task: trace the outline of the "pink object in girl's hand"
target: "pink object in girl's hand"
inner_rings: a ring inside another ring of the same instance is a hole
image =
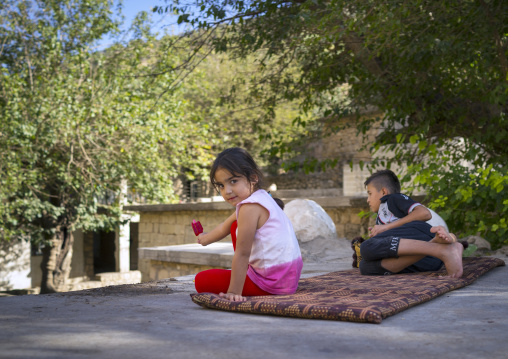
[[[200,222],[195,220],[193,220],[192,223],[192,227],[196,236],[197,236],[201,233],[203,233],[203,228]]]

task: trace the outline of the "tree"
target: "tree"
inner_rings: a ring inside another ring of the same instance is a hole
[[[165,83],[173,81],[171,73],[155,78],[146,74],[158,70],[158,66],[168,66],[174,59],[171,53],[159,53],[148,32],[142,14],[137,20],[134,39],[126,44],[119,43],[102,52],[92,52],[91,47],[99,37],[116,29],[116,25],[111,16],[111,3],[106,0],[61,0],[31,1],[2,2],[0,17],[0,119],[0,240],[27,239],[43,246],[43,276],[41,294],[61,290],[69,271],[74,230],[112,229],[119,224],[122,198],[126,186],[135,194],[149,200],[169,202],[175,199],[172,183],[183,167],[199,171],[211,156],[201,149],[208,141],[206,130],[198,123],[181,120],[185,109],[176,96],[177,90],[166,92]],[[151,61],[150,56],[155,54],[159,62]]]
[[[339,0],[285,1],[234,1],[204,0],[195,8],[176,0],[156,10],[179,13],[179,22],[188,22],[195,30],[189,33],[196,49],[206,46],[241,57],[256,55],[258,59],[258,75],[252,86],[253,94],[263,94],[258,100],[268,109],[280,101],[301,99],[301,112],[313,112],[323,125],[319,129],[338,129],[332,124],[346,114],[358,114],[357,127],[360,135],[376,128],[381,130],[374,143],[366,143],[378,155],[374,165],[388,166],[392,163],[408,164],[406,180],[412,177],[430,196],[433,208],[439,208],[450,224],[462,234],[482,233],[495,245],[506,243],[508,202],[503,190],[508,184],[506,143],[508,139],[506,112],[508,105],[508,4],[501,0],[479,0],[436,2],[431,0],[378,2],[370,0],[343,1]],[[383,116],[379,118],[359,117],[373,107]],[[338,88],[346,83],[348,87],[348,99],[336,96]],[[389,151],[395,156],[382,156]]]
[[[247,149],[269,171],[274,169],[271,165],[272,157],[268,154],[272,144],[304,135],[305,131],[302,127],[292,126],[292,121],[298,114],[298,101],[288,101],[275,105],[272,110],[276,117],[268,123],[264,120],[266,116],[263,107],[252,101],[247,93],[253,73],[256,68],[255,60],[251,58],[241,59],[231,58],[228,54],[218,53],[212,51],[200,63],[182,82],[180,95],[193,110],[190,115],[197,117],[209,130],[217,136],[210,151],[214,153],[218,153],[226,148],[237,146]],[[181,60],[185,62],[188,51],[178,55]],[[189,46],[181,45],[185,50]]]

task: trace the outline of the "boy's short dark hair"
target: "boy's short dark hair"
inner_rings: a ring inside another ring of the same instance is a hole
[[[400,193],[401,189],[400,183],[398,178],[393,171],[387,169],[385,170],[380,170],[372,174],[364,183],[365,187],[370,184],[373,185],[379,192],[382,188],[386,188],[390,194]]]

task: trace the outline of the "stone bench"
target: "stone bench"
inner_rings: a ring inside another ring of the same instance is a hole
[[[198,244],[190,244],[150,247],[138,248],[138,254],[140,259],[150,260],[150,280],[157,280],[188,275],[192,275],[204,270],[215,268],[231,268],[231,264],[234,252],[232,243],[214,243],[205,247]]]

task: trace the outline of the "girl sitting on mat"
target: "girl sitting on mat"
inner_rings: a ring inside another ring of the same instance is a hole
[[[290,221],[283,211],[284,205],[281,200],[272,198],[263,188],[263,175],[255,162],[248,152],[240,148],[229,148],[220,153],[214,162],[210,174],[211,183],[220,193],[226,202],[236,207],[236,211],[221,224],[210,232],[198,234],[198,243],[204,246],[222,239],[230,233],[235,251],[231,270],[221,269],[210,269],[196,274],[195,286],[198,293],[206,292],[219,294],[223,298],[233,301],[246,301],[245,296],[253,296],[279,294],[291,294],[296,291],[303,264],[297,239]]]

